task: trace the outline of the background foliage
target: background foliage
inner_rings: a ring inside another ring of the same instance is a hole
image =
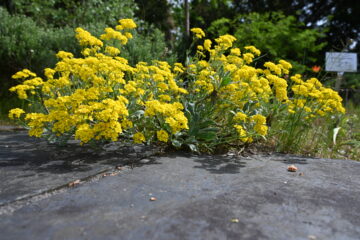
[[[114,1],[96,0],[83,1],[73,0],[55,0],[47,1],[37,0],[33,1],[27,0],[14,0],[10,9],[0,8],[0,50],[0,56],[2,60],[0,63],[0,81],[2,86],[0,93],[1,106],[0,111],[1,115],[6,115],[9,109],[21,103],[14,99],[8,100],[13,97],[7,90],[17,83],[10,79],[14,73],[24,68],[31,69],[42,77],[44,67],[53,67],[56,62],[55,54],[61,50],[72,52],[76,56],[80,56],[80,49],[74,37],[74,29],[79,26],[85,28],[93,34],[98,36],[102,33],[105,26],[114,26],[120,18],[129,18],[133,17],[137,7],[133,0],[118,0]],[[145,22],[140,23],[141,27],[136,31],[134,40],[123,51],[123,55],[133,64],[139,61],[150,61],[154,59],[166,60],[170,62],[175,62],[175,56],[170,49],[166,48],[165,34],[154,26]]]
[[[228,33],[234,35],[238,40],[239,44],[253,45],[260,49],[265,55],[261,62],[267,61],[274,58],[275,60],[284,59],[290,60],[294,67],[294,71],[300,73],[304,72],[311,66],[316,64],[318,52],[325,47],[326,43],[320,40],[326,35],[315,29],[304,29],[304,24],[298,22],[294,16],[285,16],[281,11],[261,14],[257,13],[252,13],[244,15],[237,15],[234,19],[222,18],[215,21],[210,25],[209,30],[212,36],[221,35]]]
[[[189,60],[186,56],[190,41],[185,36],[185,11],[184,2],[189,2],[190,27],[202,27],[207,33],[209,38],[225,33],[234,34],[239,40],[239,46],[254,45],[262,51],[262,56],[256,60],[256,64],[261,65],[269,59],[275,60],[282,58],[290,61],[295,68],[295,72],[302,72],[306,77],[316,76],[328,86],[333,86],[335,74],[322,71],[315,73],[310,70],[313,65],[317,65],[324,69],[324,57],[326,51],[348,51],[360,53],[360,5],[348,0],[296,0],[284,1],[262,0],[257,1],[239,0],[163,0],[159,1],[151,0],[37,0],[2,0],[0,4],[0,53],[0,80],[1,84],[0,97],[0,112],[4,117],[10,108],[24,105],[15,99],[7,90],[12,86],[19,83],[10,79],[11,75],[24,68],[31,69],[41,76],[43,67],[52,67],[56,61],[55,54],[60,50],[72,52],[78,57],[80,50],[74,39],[74,28],[79,26],[88,30],[97,37],[105,26],[114,26],[119,18],[134,18],[139,25],[131,42],[122,49],[122,55],[128,59],[131,65],[139,61],[150,61],[154,59],[166,60],[170,63],[177,61],[184,63]],[[339,91],[344,98],[359,104],[360,94],[360,75],[356,73],[345,73],[342,87],[348,89]],[[339,133],[340,140],[344,136],[351,136],[347,132],[353,124],[339,121],[344,126]],[[196,49],[191,49],[194,54]]]

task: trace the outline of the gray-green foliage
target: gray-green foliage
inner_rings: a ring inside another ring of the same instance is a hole
[[[266,53],[265,59],[268,58],[275,60],[284,59],[291,61],[296,72],[304,72],[312,64],[316,64],[316,54],[327,44],[320,40],[324,37],[324,33],[315,29],[307,29],[302,23],[298,22],[294,16],[286,16],[280,12],[271,12],[262,14],[256,13],[252,13],[245,15],[240,15],[233,19],[222,18],[213,22],[208,30],[211,34],[216,36],[229,33],[234,35],[238,40],[237,42],[242,46],[249,45],[253,45],[260,49],[264,55]]]

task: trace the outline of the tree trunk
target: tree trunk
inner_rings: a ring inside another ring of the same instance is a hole
[[[189,0],[184,0],[185,19],[185,36],[187,40],[190,36],[190,13],[189,4]]]

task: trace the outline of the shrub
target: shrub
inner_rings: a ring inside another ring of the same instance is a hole
[[[1,83],[4,89],[8,89],[16,83],[10,80],[10,76],[15,72],[25,68],[30,69],[42,78],[43,76],[43,69],[47,67],[53,68],[57,62],[56,53],[61,50],[71,52],[77,57],[81,56],[81,48],[74,37],[75,32],[72,28],[67,26],[59,27],[45,27],[41,26],[32,19],[23,15],[10,15],[5,9],[0,7],[0,17],[2,20],[0,23],[0,56],[2,60],[0,63],[0,73]],[[130,63],[134,64],[140,61],[150,61],[152,57],[158,59],[163,59],[174,63],[174,55],[170,52],[165,52],[165,44],[164,35],[158,30],[143,23],[141,29],[133,33],[136,37],[135,41],[129,44],[123,49],[122,54],[128,59]],[[106,25],[102,22],[94,23],[89,22],[82,26],[95,35],[99,35]],[[0,95],[0,99],[8,98],[8,91],[1,91]],[[6,109],[6,106],[1,107]]]
[[[102,0],[88,0],[84,1],[70,0],[50,0],[46,1],[40,0],[13,0],[16,14],[28,16],[34,20],[39,26],[46,27],[59,27],[61,28],[67,26],[73,27],[99,23],[110,25],[120,18],[130,18],[134,16],[134,11],[138,8],[133,0],[114,0],[110,1]]]
[[[222,18],[213,22],[209,28],[209,32],[216,36],[231,32],[238,39],[238,43],[244,45],[254,45],[261,50],[264,54],[265,61],[273,59],[277,61],[281,59],[288,59],[293,65],[295,72],[304,72],[310,69],[306,66],[313,66],[318,58],[318,53],[327,43],[320,40],[325,37],[324,32],[314,29],[306,29],[303,23],[297,21],[294,16],[286,16],[280,12],[271,12],[262,14],[257,13],[253,13],[237,16],[234,20]]]
[[[39,26],[31,19],[27,17],[19,15],[12,16],[4,9],[0,7],[0,16],[2,20],[0,24],[0,55],[2,59],[1,64],[1,70],[9,69],[13,72],[22,68],[30,68],[39,73],[47,66],[53,66],[56,62],[55,53],[61,49],[67,51],[76,52],[80,50],[76,42],[73,38],[73,29],[68,27],[62,28],[51,28],[47,29]]]
[[[186,66],[176,62],[173,67],[165,61],[139,62],[132,67],[127,60],[119,55],[130,39],[136,25],[131,19],[122,19],[115,28],[106,28],[104,33],[98,38],[81,28],[76,29],[78,42],[83,46],[82,57],[77,58],[69,52],[60,51],[57,55],[59,60],[55,67],[45,69],[46,81],[26,69],[15,74],[12,78],[25,80],[23,83],[10,89],[24,99],[28,99],[42,106],[41,111],[28,113],[18,108],[10,111],[9,116],[23,121],[29,128],[29,135],[39,137],[46,137],[57,142],[73,138],[80,140],[83,144],[113,141],[131,141],[135,143],[157,143],[172,145],[179,148],[186,146],[193,151],[212,151],[216,148],[248,144],[276,134],[282,144],[293,144],[292,136],[301,134],[300,129],[309,127],[310,123],[320,118],[326,118],[345,111],[341,104],[342,100],[336,92],[323,86],[316,78],[304,81],[299,74],[286,79],[292,64],[281,59],[278,63],[266,62],[263,68],[256,68],[251,65],[255,57],[260,55],[260,51],[253,46],[246,46],[242,49],[233,47],[236,38],[230,35],[223,35],[213,41],[207,39],[197,46],[198,51],[194,57],[190,58]],[[197,28],[191,30],[195,34],[194,40],[197,44],[206,35],[201,29]],[[281,122],[281,127],[273,127],[274,122]],[[113,46],[120,43],[122,47],[118,48]]]

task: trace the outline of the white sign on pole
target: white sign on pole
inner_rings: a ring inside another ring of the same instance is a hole
[[[326,59],[325,69],[326,71],[335,72],[357,72],[357,54],[355,53],[335,52],[326,52]]]

